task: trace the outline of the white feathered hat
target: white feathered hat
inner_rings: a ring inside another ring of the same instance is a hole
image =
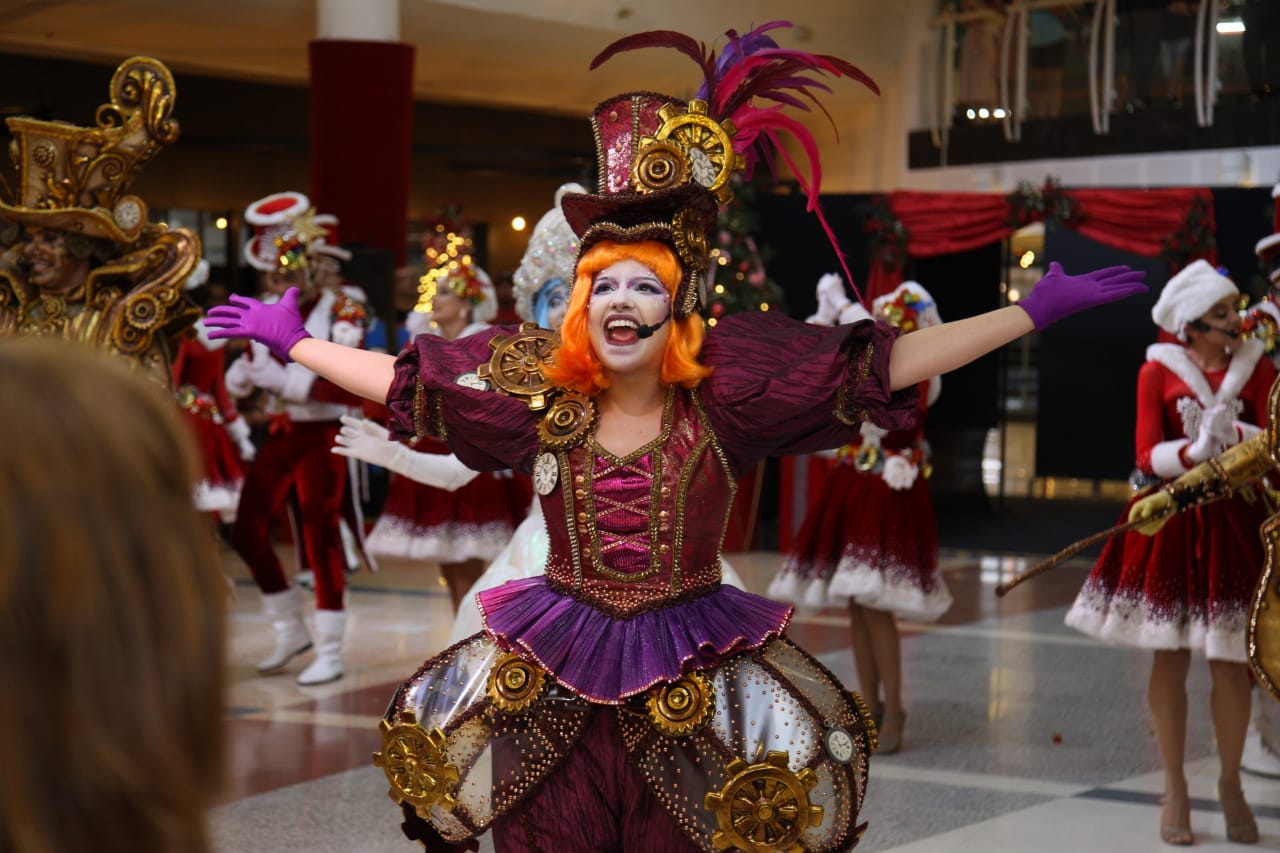
[[[572,286],[579,243],[578,237],[569,226],[561,207],[561,200],[567,192],[584,194],[588,191],[578,183],[566,183],[557,190],[553,207],[543,215],[533,230],[523,257],[513,277],[516,313],[525,321],[535,321],[535,300],[538,293],[547,282],[557,279],[563,280],[567,286]]]
[[[1216,303],[1225,297],[1238,295],[1239,291],[1235,284],[1206,261],[1201,259],[1193,262],[1168,280],[1152,310],[1153,321],[1163,330],[1185,342],[1184,326],[1201,317]]]

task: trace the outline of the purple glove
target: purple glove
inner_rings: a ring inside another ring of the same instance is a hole
[[[265,304],[256,299],[234,295],[230,297],[231,304],[210,309],[206,316],[205,325],[214,330],[209,333],[210,339],[235,338],[248,338],[263,344],[276,356],[287,363],[291,360],[288,353],[296,343],[311,336],[304,327],[303,320],[297,305],[298,289],[291,286],[276,304]]]
[[[1144,283],[1145,272],[1124,266],[1114,266],[1074,276],[1066,274],[1057,262],[1051,262],[1049,272],[1035,284],[1030,294],[1017,303],[1031,318],[1037,332],[1072,313],[1148,291]]]

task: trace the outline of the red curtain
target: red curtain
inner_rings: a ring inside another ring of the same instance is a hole
[[[909,234],[908,247],[911,256],[928,257],[971,250],[1001,239],[1012,232],[1009,201],[1006,195],[979,193],[935,193],[899,190],[890,196],[890,208]]]
[[[1159,256],[1166,247],[1167,241],[1181,229],[1192,206],[1198,201],[1204,206],[1204,226],[1211,235],[1215,230],[1212,192],[1206,188],[1176,188],[1143,191],[1091,189],[1066,191],[1065,196],[1073,201],[1081,221],[1068,223],[1068,227],[1101,243],[1147,257]],[[1216,263],[1216,250],[1202,253],[1206,260]]]
[[[1189,239],[1186,230],[1189,212],[1197,205],[1200,209],[1198,226],[1212,234],[1215,229],[1212,194],[1206,187],[1145,190],[1080,189],[1062,191],[1062,196],[1071,204],[1072,216],[1061,224],[1106,245],[1152,258],[1171,248],[1170,243]],[[926,257],[971,250],[1007,237],[1013,230],[1013,208],[1008,195],[987,193],[939,193],[899,190],[888,195],[890,210],[906,231],[909,256]],[[864,296],[867,302],[894,289],[903,279],[903,266],[872,259]],[[1216,263],[1216,253],[1210,246],[1186,259],[1201,257]]]

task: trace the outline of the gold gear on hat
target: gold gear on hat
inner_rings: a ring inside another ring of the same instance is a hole
[[[429,819],[429,810],[434,805],[439,805],[446,810],[452,810],[455,804],[454,790],[460,779],[458,769],[449,761],[445,751],[446,735],[437,727],[428,732],[419,724],[411,711],[402,710],[393,724],[384,719],[380,724],[383,741],[383,750],[373,754],[373,764],[383,769],[391,785],[389,796],[396,804],[409,803],[420,818]]]
[[[687,111],[681,112],[678,106],[670,103],[659,110],[658,115],[663,122],[653,138],[643,137],[640,142],[641,153],[637,162],[647,154],[646,148],[654,143],[673,142],[684,152],[689,164],[689,172],[693,182],[713,193],[720,205],[728,204],[733,198],[730,180],[735,171],[742,171],[745,167],[744,157],[733,150],[733,138],[738,131],[730,120],[718,121],[709,116],[707,102],[695,98],[688,103]]]
[[[690,161],[684,149],[674,142],[662,142],[647,140],[632,165],[631,184],[636,191],[643,193],[667,189],[685,184],[690,178]]]
[[[480,379],[491,382],[498,391],[507,395],[524,397],[530,409],[537,412],[547,406],[547,394],[554,386],[542,373],[543,365],[559,344],[559,337],[555,332],[539,328],[535,322],[524,322],[515,335],[490,339],[489,346],[494,351],[489,362],[478,367],[476,373]]]
[[[784,751],[769,751],[763,762],[748,765],[742,758],[735,758],[725,769],[731,776],[719,792],[709,792],[704,799],[704,806],[715,813],[719,829],[712,836],[712,844],[718,850],[734,849],[746,853],[800,853],[804,849],[799,840],[806,829],[821,822],[824,810],[822,806],[811,804],[807,793],[817,785],[817,775],[808,767],[795,774],[789,768],[789,754]]]
[[[540,667],[521,658],[513,653],[507,653],[499,659],[491,671],[487,683],[487,692],[495,707],[508,714],[519,713],[533,706],[546,691],[549,685],[549,674]]]
[[[714,710],[714,688],[709,678],[698,672],[691,672],[675,681],[650,689],[646,704],[650,718],[656,728],[668,737],[680,737],[694,733],[704,726]]]
[[[700,291],[700,280],[710,261],[707,225],[687,209],[682,209],[676,212],[672,222],[672,236],[678,254],[686,269],[686,280],[682,285],[683,290],[678,308],[677,317],[687,317],[696,312]]]
[[[580,393],[572,391],[564,391],[559,394],[537,426],[538,435],[543,445],[556,449],[566,449],[579,443],[593,427],[598,416],[598,412],[592,399]]]

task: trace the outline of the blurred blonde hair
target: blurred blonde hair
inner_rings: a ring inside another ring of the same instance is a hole
[[[0,752],[6,762],[0,788],[0,851],[7,853],[64,853],[89,849],[101,853],[206,853],[205,813],[222,782],[225,588],[210,528],[191,506],[196,460],[169,394],[110,356],[59,340],[14,338],[0,344],[0,517]]]

